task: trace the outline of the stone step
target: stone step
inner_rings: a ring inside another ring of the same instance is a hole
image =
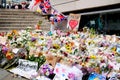
[[[19,10],[15,9],[0,9],[0,14],[5,15],[7,14],[8,15],[19,14],[23,15],[21,14],[25,15],[23,14],[29,15],[33,15],[42,16],[42,14],[34,11],[30,11],[29,9],[25,10],[17,9]],[[4,14],[4,13],[5,13],[6,14]]]
[[[24,30],[28,27],[0,27],[0,32],[5,31],[6,32],[12,30]],[[40,29],[45,31],[49,31],[50,29],[50,27],[41,27]],[[34,30],[35,28],[36,27],[31,27],[31,30]]]
[[[0,22],[3,22],[8,21],[6,22],[11,21],[38,21],[43,19],[40,18],[34,18],[36,19],[32,18],[0,18]]]
[[[39,22],[39,20],[33,20],[25,21],[19,20],[21,21],[16,20],[18,21],[14,20],[15,21],[4,20],[6,21],[0,21],[0,25],[4,25],[13,24],[38,24]],[[51,25],[50,22],[43,22],[42,25],[46,25],[50,26]]]
[[[13,12],[26,13],[33,13],[35,11],[31,11],[28,9],[24,10],[20,9],[0,9],[0,12]]]
[[[34,29],[36,24],[40,21],[44,21],[43,22],[41,25],[41,30],[45,30],[46,31],[50,30],[50,22],[46,19],[41,14],[27,10],[23,10],[9,9],[0,9],[0,31],[7,31],[15,29],[18,30],[22,30],[27,28],[28,27],[32,27],[32,29]]]
[[[25,13],[13,12],[0,12],[0,15],[34,15],[34,13]]]
[[[23,16],[25,15],[21,16],[17,16],[11,15],[12,16],[6,15],[0,15],[0,19],[9,18],[30,18],[28,19],[33,18],[35,19],[36,18],[40,19],[38,18],[45,19],[43,17],[37,16],[29,16],[31,15]]]
[[[18,14],[14,15],[6,14],[8,15],[0,14],[0,18],[8,18],[6,17],[10,18],[14,17],[19,18],[28,18],[26,17],[31,18],[35,18],[33,17],[38,18],[43,16],[36,15],[34,14],[30,15],[28,14],[24,15],[24,13],[22,16],[21,14],[19,15],[20,14],[16,15]]]
[[[17,24],[0,24],[0,27],[33,27],[37,24],[32,23],[28,24],[19,24],[15,23]],[[42,28],[47,27],[49,28],[51,26],[43,24],[42,23],[41,27],[44,27]]]
[[[28,9],[0,9],[0,11],[7,11],[5,12],[9,11],[13,11],[12,12],[14,11],[19,12],[35,12]]]
[[[49,31],[51,29],[48,27],[41,27],[40,29],[42,30]]]
[[[32,24],[30,23],[34,24],[37,24],[39,22],[37,21],[0,21],[0,24]]]
[[[18,30],[22,30],[28,28],[26,27],[0,27],[0,30],[14,30],[12,29]],[[32,30],[34,27],[31,27]]]
[[[36,25],[34,24],[0,24],[0,27],[34,27]]]
[[[0,20],[0,27],[3,26],[1,27],[8,26],[20,25],[18,26],[23,25],[35,25],[40,22],[38,21],[40,20],[30,20],[30,19],[25,21],[23,20],[17,20],[11,21],[11,19],[9,20],[10,19],[6,20]],[[51,25],[50,22],[46,22],[48,21],[44,22],[40,25],[44,25],[49,26]]]
[[[7,15],[12,16],[10,15],[19,16],[41,16],[33,13],[18,13],[10,12],[12,13],[5,12],[7,13],[3,12],[0,12],[0,15]]]
[[[0,15],[0,18],[13,18],[11,17],[18,18],[37,18],[41,16],[36,16],[26,15],[28,16],[23,15],[17,16],[19,15]]]
[[[0,12],[12,12],[25,13],[36,13],[42,15],[44,14],[34,11],[32,11],[28,9],[22,10],[24,9],[0,9]]]
[[[30,12],[30,14],[43,15],[43,14],[33,11],[29,10],[30,9],[24,10],[20,9],[16,10],[18,9],[0,9],[0,13],[4,13],[2,12],[7,13],[19,13],[17,14],[21,13],[25,13],[29,14]]]

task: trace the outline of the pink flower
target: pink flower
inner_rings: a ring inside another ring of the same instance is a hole
[[[111,69],[114,67],[112,65],[108,65],[108,68]]]
[[[69,79],[73,79],[74,80],[75,76],[75,74],[73,73],[69,73],[68,76]]]

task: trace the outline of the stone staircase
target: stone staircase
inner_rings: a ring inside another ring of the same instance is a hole
[[[4,31],[15,30],[23,30],[27,28],[27,27],[31,27],[31,29],[35,29],[35,25],[40,21],[42,21],[41,27],[41,31],[42,30],[48,31],[50,28],[50,22],[46,19],[44,19],[46,18],[41,15],[43,14],[38,14],[38,13],[27,10],[13,9],[0,9],[0,31]]]

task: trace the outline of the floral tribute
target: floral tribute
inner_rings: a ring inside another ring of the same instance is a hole
[[[0,40],[0,67],[4,68],[8,68],[8,65],[7,67],[5,66],[7,63],[14,64],[13,61],[17,62],[16,58],[17,59],[21,58],[39,62],[39,65],[40,69],[38,67],[38,72],[39,74],[39,70],[42,70],[42,75],[43,73],[46,77],[47,76],[52,73],[53,70],[56,64],[59,63],[69,66],[73,66],[76,62],[81,67],[77,69],[81,70],[83,74],[83,80],[87,80],[88,79],[84,79],[88,75],[92,75],[92,73],[99,74],[103,76],[105,76],[106,79],[111,79],[111,77],[115,77],[119,78],[120,72],[120,39],[118,36],[114,35],[104,35],[100,34],[99,36],[97,33],[96,35],[94,31],[88,29],[84,29],[83,32],[63,32],[59,30],[57,30],[53,32],[46,32],[39,30],[35,30],[25,29],[27,30],[18,31],[14,30],[10,32],[6,33],[1,33],[0,38],[2,41],[2,43]],[[41,65],[45,63],[43,62],[50,62],[50,63],[53,68],[52,68],[48,65]],[[71,78],[75,76],[71,73],[68,77]],[[48,58],[47,55],[50,55],[54,57]],[[94,80],[100,80],[99,77]],[[10,61],[12,62],[8,62],[9,61]]]

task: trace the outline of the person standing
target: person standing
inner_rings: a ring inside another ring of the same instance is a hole
[[[103,17],[104,16],[100,15],[99,16],[97,19],[98,27],[98,31],[101,33],[103,33],[103,28],[104,26],[103,21]]]
[[[22,5],[22,9],[25,9],[26,3],[25,1],[21,3]]]
[[[1,2],[2,8],[6,8],[6,0],[2,0]]]

